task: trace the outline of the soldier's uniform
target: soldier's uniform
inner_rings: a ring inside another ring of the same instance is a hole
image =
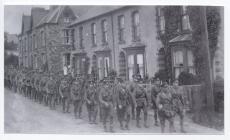
[[[120,127],[123,131],[124,130],[123,123],[125,120],[125,129],[129,130],[129,123],[131,115],[131,104],[133,101],[131,100],[133,100],[132,96],[129,92],[125,86],[126,85],[121,84],[117,84],[116,89],[116,101],[117,107],[118,119],[120,123]]]
[[[146,92],[143,87],[140,86],[136,84],[135,89],[134,87],[134,92],[136,104],[136,125],[139,129],[141,127],[139,122],[140,120],[140,116],[141,110],[143,111],[144,115],[144,127],[148,128],[147,121],[147,117],[148,113],[147,109],[148,105],[148,100]]]
[[[104,131],[107,132],[107,127],[106,123],[108,118],[109,118],[110,127],[109,131],[112,132],[114,132],[113,128],[113,124],[115,112],[116,105],[115,102],[115,98],[113,92],[112,86],[110,86],[108,82],[104,84],[104,86],[100,88],[99,99],[101,107],[101,108],[103,115],[103,121]]]
[[[31,99],[35,101],[36,101],[35,94],[36,96],[35,82],[36,73],[34,72],[33,72],[30,83],[31,87]]]
[[[95,83],[92,82],[94,81],[90,81],[89,85],[86,91],[85,97],[86,105],[88,112],[89,122],[93,124],[96,124],[96,119],[98,111],[98,107],[99,103],[97,87],[96,87]]]
[[[70,88],[71,98],[73,102],[74,108],[74,112],[75,118],[81,118],[81,102],[82,98],[81,85],[78,80],[74,80],[73,83],[72,83]]]
[[[136,96],[134,94],[134,89],[136,84],[132,82],[128,81],[124,83],[126,84],[125,85],[128,91],[132,96],[132,97]],[[135,108],[136,110],[135,105],[135,100],[132,100],[131,105],[131,110],[132,118],[134,121],[136,117],[135,114],[136,114],[135,111],[136,113]]]
[[[50,109],[54,109],[55,107],[55,102],[51,102],[54,101],[52,99],[54,98],[55,94],[55,82],[52,77],[53,76],[49,76],[49,78],[46,84],[46,92],[48,96],[48,101],[47,101],[50,107]]]
[[[40,87],[40,83],[41,77],[40,73],[37,73],[36,77],[35,78],[35,90],[36,88],[35,96],[35,100],[39,102],[40,104],[41,102],[41,98]]]
[[[150,90],[151,94],[151,97],[152,107],[154,111],[154,117],[155,125],[158,126],[158,111],[156,103],[156,99],[158,94],[160,93],[161,89],[160,85],[156,84],[151,86],[151,92]]]
[[[40,94],[40,104],[43,100],[44,102],[44,104],[47,105],[46,96],[46,79],[47,81],[46,75],[42,74],[42,76],[40,80],[40,88],[39,86]]]
[[[179,131],[184,132],[185,132],[184,127],[184,115],[185,111],[184,107],[185,103],[184,105],[183,90],[183,88],[179,86],[174,85],[174,86],[171,87],[172,99],[173,106],[174,110],[176,113],[177,114],[179,115],[180,119],[180,128],[181,130]]]
[[[70,86],[67,79],[65,78],[64,77],[61,81],[59,88],[59,93],[61,97],[62,101],[63,111],[63,113],[67,113],[65,112],[69,113],[70,101]]]
[[[164,86],[159,94],[158,94],[156,102],[157,104],[160,122],[161,128],[161,132],[164,133],[165,127],[165,120],[168,120],[169,122],[169,130],[170,132],[174,132],[175,128],[174,130],[174,120],[173,120],[175,115],[175,111],[173,109],[172,99],[172,95],[168,87],[169,86]]]
[[[31,73],[28,73],[26,79],[26,90],[27,98],[28,96],[31,100],[31,92],[32,88],[31,81]]]

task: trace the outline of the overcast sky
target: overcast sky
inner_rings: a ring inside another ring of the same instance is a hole
[[[5,6],[4,9],[4,31],[5,31],[11,34],[19,34],[21,31],[21,24],[22,16],[23,14],[28,15],[32,14],[31,13],[31,8],[35,6],[24,5],[23,6],[19,5],[18,6],[8,5],[10,6]],[[41,5],[43,6],[36,6],[37,7],[43,7],[47,9],[48,9],[49,6]]]

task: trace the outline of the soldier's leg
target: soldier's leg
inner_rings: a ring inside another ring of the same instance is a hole
[[[125,127],[128,131],[129,129],[129,125],[131,114],[131,107],[130,106],[126,106],[125,111],[125,120],[126,122]]]
[[[144,127],[146,128],[150,127],[147,125],[147,119],[148,113],[147,106],[145,106],[143,107],[144,119]]]
[[[170,132],[175,132],[174,121],[174,117],[170,117],[169,119],[168,117],[169,125],[169,132],[172,133]]]
[[[135,120],[135,107],[133,102],[132,104],[132,110],[131,108],[132,112],[132,119]]]
[[[120,127],[123,131],[124,129],[123,125],[124,115],[124,109],[122,108],[117,108],[117,114],[118,120],[120,124]]]
[[[79,114],[79,118],[82,118],[81,113],[82,115],[82,112],[83,100],[80,100],[79,105],[79,111],[78,109]]]
[[[180,131],[183,133],[187,132],[184,130],[184,115],[183,111],[181,111],[179,112],[180,124]]]
[[[161,133],[164,133],[165,129],[165,117],[163,113],[164,112],[159,111],[158,113],[160,121],[161,131]]]
[[[63,112],[64,114],[66,109],[64,108],[66,108],[65,106],[66,102],[65,104],[66,101],[66,98],[64,96],[62,99],[62,106]]]
[[[102,106],[103,105],[99,104],[99,114],[100,122],[103,122],[103,111]]]
[[[139,122],[140,120],[140,115],[142,106],[141,108],[141,106],[137,106],[136,109],[136,125],[139,129],[141,127]]]
[[[103,123],[104,131],[107,132],[108,131],[107,128],[106,124],[109,113],[108,111],[110,110],[106,109],[108,108],[102,107],[103,113]]]
[[[154,110],[154,116],[155,126],[158,126],[158,109],[156,107]]]
[[[110,105],[109,112],[109,117],[110,121],[109,119],[110,123],[110,132],[114,132],[114,128],[113,124],[115,112],[114,108],[111,106]]]
[[[68,98],[66,100],[66,112],[69,113],[70,113],[69,109],[70,109],[71,100]]]
[[[92,114],[91,109],[92,111],[90,104],[86,103],[87,111],[88,111],[88,115],[89,123],[91,123],[91,114],[92,116],[91,112]]]
[[[96,124],[96,120],[98,111],[98,105],[94,105],[93,108],[93,123]]]

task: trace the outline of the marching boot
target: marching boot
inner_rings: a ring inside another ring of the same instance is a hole
[[[136,127],[139,128],[141,128],[138,118],[136,122]]]
[[[120,122],[120,129],[123,130],[124,130],[123,124],[121,120]]]
[[[106,125],[104,125],[104,132],[108,132]]]
[[[130,130],[129,127],[128,123],[127,125],[126,123],[125,128],[126,130]]]
[[[147,128],[149,128],[148,124],[147,126],[147,121],[144,122],[144,127]]]
[[[110,132],[113,133],[115,132],[112,125],[111,127],[110,125]]]

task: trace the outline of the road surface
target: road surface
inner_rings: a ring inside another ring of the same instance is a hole
[[[71,108],[71,113],[62,113],[61,106],[59,105],[56,110],[51,110],[46,106],[44,104],[40,104],[29,99],[21,95],[5,89],[4,99],[4,127],[5,133],[28,133],[47,134],[45,133],[54,134],[105,134],[101,122],[96,125],[89,124],[87,120],[87,115],[85,107],[83,109],[83,119],[75,119],[73,113],[73,108]],[[137,133],[160,134],[160,127],[153,126],[153,117],[151,111],[148,116],[149,118],[148,120],[150,128],[136,128],[134,119],[131,121],[130,130],[120,130],[119,126],[115,118],[115,132],[120,133],[131,133],[135,134]],[[185,123],[185,128],[187,132],[186,134],[192,134],[196,133],[203,134],[223,134],[223,131],[219,131],[196,124],[195,124],[186,116]],[[179,122],[177,117],[175,121],[175,126],[178,133],[179,133]],[[165,124],[168,126],[168,123]],[[168,130],[168,127],[165,128]]]

